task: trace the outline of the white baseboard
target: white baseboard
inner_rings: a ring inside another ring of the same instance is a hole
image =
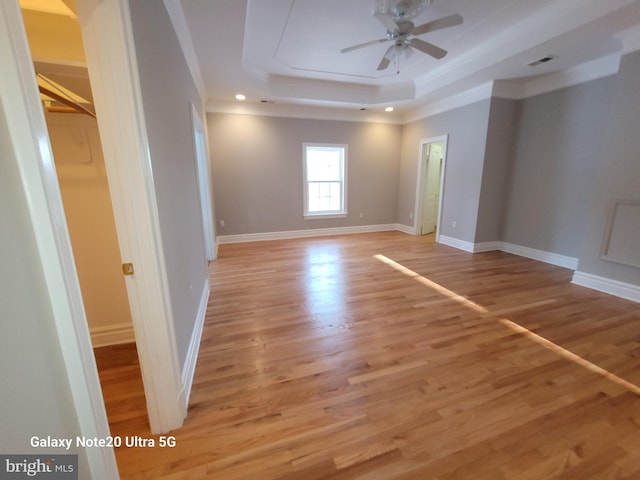
[[[411,235],[417,235],[417,232],[415,227],[408,226],[403,224],[395,224],[395,230]]]
[[[540,261],[550,264],[574,270],[578,269],[578,259],[576,258],[562,255],[513,244],[505,242],[501,242],[503,246],[499,249],[506,252]]]
[[[502,251],[562,267],[574,270],[578,268],[578,259],[573,257],[566,256],[500,241],[494,241],[478,243],[473,243],[442,235],[439,238],[440,243],[471,253],[475,253],[491,251]]]
[[[502,251],[503,242],[499,241],[491,241],[489,242],[485,242],[477,243],[473,244],[473,252],[478,253],[492,251]]]
[[[572,283],[608,294],[636,302],[640,303],[640,286],[627,283],[579,271],[575,271],[572,279]]]
[[[135,342],[135,337],[132,323],[122,323],[100,327],[90,328],[90,334],[93,348]]]
[[[312,237],[351,234],[399,230],[399,224],[384,224],[380,225],[371,225],[314,229],[310,229],[290,231],[272,232],[247,234],[229,235],[223,235],[216,237],[219,244],[241,243],[261,241],[279,240]]]
[[[189,346],[182,371],[181,377],[182,381],[182,390],[180,397],[187,409],[192,386],[202,334],[205,320],[208,301],[209,300],[210,288],[208,279],[204,285],[198,310],[197,316]]]
[[[438,239],[439,239],[439,243],[471,253],[475,252],[474,251],[474,245],[473,243],[450,237],[444,235],[440,235]]]

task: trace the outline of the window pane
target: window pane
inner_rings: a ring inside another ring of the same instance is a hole
[[[338,182],[309,182],[308,187],[308,212],[316,212],[341,211],[341,198],[340,194],[341,190],[341,184]]]
[[[307,181],[340,181],[341,177],[342,149],[338,148],[307,147],[306,154]]]
[[[341,210],[341,192],[340,183],[335,182],[330,184],[329,205],[328,209],[336,211]]]
[[[308,186],[309,191],[308,194],[308,210],[311,212],[320,211],[320,207],[319,200],[320,196],[319,191],[320,193],[319,186],[321,184],[315,183],[309,183]]]

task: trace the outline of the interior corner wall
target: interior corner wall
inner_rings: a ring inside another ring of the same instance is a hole
[[[325,228],[396,224],[399,155],[402,126],[389,124],[288,118],[237,114],[209,113],[207,119],[214,192],[215,218],[225,224],[216,231],[221,235],[281,232]],[[303,219],[303,143],[320,143],[347,144],[347,206],[349,214],[345,219]]]
[[[640,200],[640,136],[638,126],[640,115],[640,90],[637,85],[640,74],[640,50],[623,56],[621,60],[618,74],[613,84],[614,92],[611,109],[605,123],[606,128],[597,157],[596,181],[592,188],[591,201],[585,207],[589,212],[589,220],[585,233],[585,239],[579,257],[579,271],[613,280],[640,286],[640,268],[604,260],[600,256],[601,248],[613,200]],[[640,225],[628,226],[635,229],[636,235],[640,229]]]
[[[508,186],[509,176],[519,116],[520,101],[500,98],[491,98],[486,145],[482,175],[481,188],[475,237],[474,243],[501,241],[503,217]]]
[[[0,451],[4,454],[42,454],[41,449],[29,446],[30,437],[75,438],[82,435],[78,423],[70,386],[51,307],[38,247],[16,158],[9,135],[6,116],[0,101],[0,161],[2,172],[0,176],[0,258],[0,314],[2,332],[0,336],[0,377],[1,381],[0,408],[2,419],[0,423]],[[86,452],[72,444],[71,450],[48,448],[46,454],[79,454],[79,470],[85,478],[90,478]]]
[[[191,107],[192,103],[202,116],[203,105],[185,60],[178,40],[163,2],[129,1],[131,20],[142,94],[142,99],[158,208],[162,243],[165,259],[180,367],[183,368],[195,327],[204,287],[207,281],[207,267],[197,182],[197,170]]]
[[[591,211],[590,204],[597,173],[595,167],[603,154],[608,164],[614,157],[601,147],[612,96],[613,76],[600,79],[524,99],[521,103],[505,206],[501,238],[504,242],[574,258],[578,257]]]
[[[443,210],[439,220],[440,234],[467,242],[475,241],[489,118],[491,101],[487,99],[475,103],[406,124],[403,128],[398,196],[397,222],[404,225],[413,226],[415,221],[410,216],[415,208],[419,154],[419,145],[421,140],[447,134],[449,134],[445,167],[445,182],[442,194]]]

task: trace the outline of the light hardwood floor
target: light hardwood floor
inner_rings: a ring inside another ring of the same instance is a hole
[[[185,427],[175,431],[176,448],[119,448],[116,452],[122,478],[175,479],[444,479],[640,479],[640,360],[640,305],[569,284],[572,271],[500,252],[470,254],[396,231],[361,235],[222,245],[218,260],[210,265],[211,295]],[[150,437],[134,346],[100,348],[96,352],[113,435]]]

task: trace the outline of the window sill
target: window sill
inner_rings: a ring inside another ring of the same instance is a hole
[[[345,218],[348,216],[348,212],[340,212],[338,213],[329,213],[309,214],[305,214],[304,217],[305,220],[324,219],[341,218]]]

